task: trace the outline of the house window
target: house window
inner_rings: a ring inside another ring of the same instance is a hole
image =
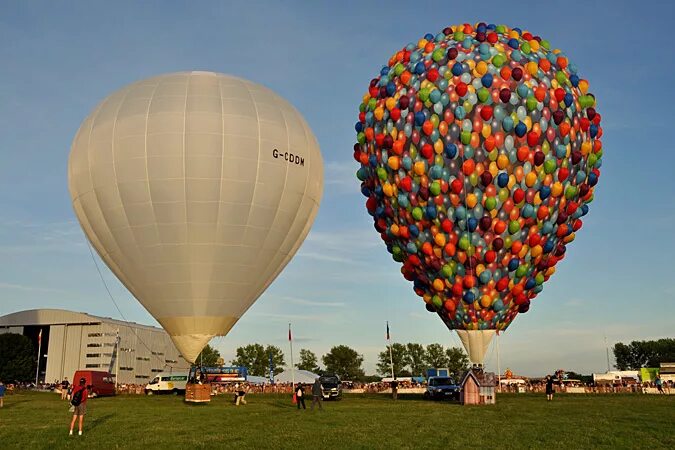
[[[101,356],[101,354],[99,353],[87,353],[86,356],[88,358],[97,358]]]
[[[88,333],[88,337],[100,337],[104,334],[100,333]]]
[[[102,366],[99,364],[86,364],[85,367],[88,368],[99,368]]]
[[[118,369],[122,370],[127,371],[133,371],[133,368],[131,367],[121,367]]]
[[[102,344],[98,343],[91,343],[87,344],[87,347],[90,348],[98,347],[102,347]]]

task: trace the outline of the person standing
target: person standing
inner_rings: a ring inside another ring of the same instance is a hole
[[[554,382],[553,378],[549,374],[546,378],[546,391],[547,401],[552,401],[554,392],[554,390],[553,386]]]
[[[314,408],[315,404],[318,404],[320,410],[322,410],[323,393],[321,384],[318,376],[312,386],[312,401],[311,410],[315,409]]]
[[[83,431],[83,424],[84,416],[86,413],[86,406],[88,394],[88,390],[86,386],[86,379],[82,377],[79,381],[79,385],[73,388],[71,399],[71,403],[73,412],[73,416],[71,421],[69,435],[73,435],[73,431],[76,420],[79,418],[79,430],[78,435],[82,435]]]
[[[62,400],[64,400],[68,399],[69,390],[69,386],[70,384],[66,376],[63,381],[61,383],[61,396]]]
[[[0,408],[4,407],[4,397],[6,389],[6,388],[2,381],[0,379]]]
[[[306,407],[304,397],[304,388],[302,384],[303,383],[299,383],[296,388],[296,401],[298,410],[300,409],[300,405],[302,404],[302,408],[306,410]]]
[[[656,378],[655,382],[657,389],[660,394],[665,394],[663,387],[663,382],[659,375],[657,375]]]
[[[236,398],[235,403],[238,407],[240,404],[247,404],[245,398],[248,388],[245,384],[241,386],[236,388],[236,394],[235,392]]]

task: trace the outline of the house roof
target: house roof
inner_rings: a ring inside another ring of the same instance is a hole
[[[479,387],[492,387],[496,386],[496,382],[494,373],[488,372],[476,371],[472,369],[469,369],[462,378],[461,384],[462,386],[468,381],[469,377],[473,378]]]

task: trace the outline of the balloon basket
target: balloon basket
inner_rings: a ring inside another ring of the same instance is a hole
[[[211,398],[211,383],[202,384],[198,384],[190,383],[186,385],[185,398],[185,402],[190,403],[206,403],[210,402]]]

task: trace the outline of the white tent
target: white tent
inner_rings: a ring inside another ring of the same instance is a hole
[[[247,382],[253,384],[259,384],[257,385],[265,384],[269,383],[269,378],[265,377],[249,375],[248,377],[247,375]]]
[[[309,371],[305,370],[295,370],[294,377],[296,383],[313,383],[319,375]],[[290,370],[286,370],[278,375],[274,377],[276,383],[289,383],[293,380],[292,373]]]

